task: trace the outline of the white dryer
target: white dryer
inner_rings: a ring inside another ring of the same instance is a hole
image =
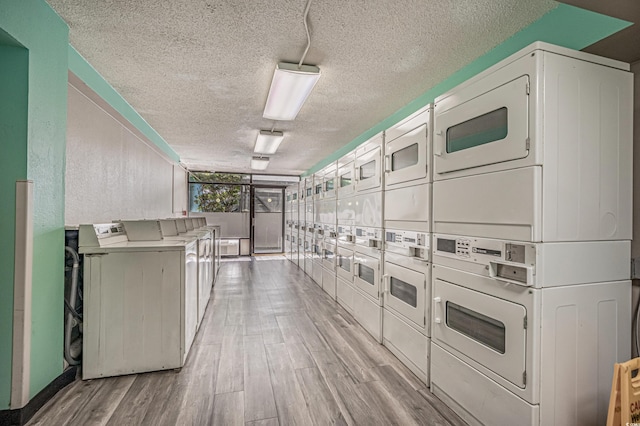
[[[384,228],[414,230],[430,233],[432,179],[432,159],[431,132],[433,109],[431,105],[427,105],[394,126],[385,132],[385,182],[384,205]]]
[[[337,232],[336,225],[325,224],[323,229],[324,233],[322,256],[321,264],[322,266],[322,287],[324,290],[332,299],[336,300],[336,290],[337,278],[336,274],[337,250]]]
[[[435,101],[434,136],[433,232],[534,242],[630,240],[632,216],[632,147],[633,75],[625,63],[544,43],[538,42],[523,49],[439,97]]]
[[[631,284],[629,280],[628,242],[611,242],[611,251],[605,258],[593,249],[598,243],[534,243],[435,234],[433,257],[431,376],[431,390],[470,424],[502,424],[555,425],[573,424],[600,425],[606,422],[614,363],[627,360],[630,356]]]
[[[423,232],[385,229],[384,279],[383,344],[426,384],[429,385],[430,313],[431,290],[430,235]]]
[[[382,343],[382,334],[383,315],[382,311],[383,299],[382,292],[383,288],[382,279],[383,258],[382,243],[382,229],[355,226],[355,242],[353,260],[353,283],[355,290],[353,294],[353,316],[373,338]]]
[[[355,246],[354,225],[338,225],[337,255],[336,266],[337,273],[336,288],[336,298],[337,302],[353,315],[353,296],[355,291],[353,282],[354,274],[354,250]]]

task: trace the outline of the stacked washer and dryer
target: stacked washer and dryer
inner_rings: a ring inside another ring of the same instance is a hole
[[[322,266],[322,275],[313,269],[313,279],[433,390],[432,391],[470,424],[605,424],[614,363],[630,357],[631,311],[630,254],[632,206],[632,75],[627,64],[543,43],[534,43],[462,84],[314,175],[314,217],[316,264]]]
[[[630,250],[632,211],[632,75],[627,64],[543,43],[536,42],[436,99],[434,117],[433,254],[431,390],[471,424],[584,425],[605,425],[614,364],[630,358],[631,313]]]

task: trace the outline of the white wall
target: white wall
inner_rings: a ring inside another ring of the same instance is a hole
[[[137,134],[130,124],[120,117],[83,84],[71,76],[68,91],[68,106],[65,189],[65,224],[71,226],[86,223],[108,222],[119,219],[158,218],[178,216],[185,210],[187,201],[186,172],[163,155],[150,142],[146,142],[141,134]]]
[[[249,238],[250,236],[249,228],[250,222],[250,218],[249,213],[213,213],[192,212],[188,213],[190,217],[205,217],[209,225],[220,225],[220,233],[222,238]]]

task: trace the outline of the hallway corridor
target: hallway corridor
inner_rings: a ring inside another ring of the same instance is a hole
[[[28,425],[289,425],[328,425],[332,424],[367,425],[464,425],[455,414],[429,392],[424,385],[388,351],[367,334],[344,309],[332,300],[307,276],[289,261],[270,259],[223,263],[206,314],[184,368],[180,371],[167,371],[86,381],[78,380],[64,389],[34,416]]]

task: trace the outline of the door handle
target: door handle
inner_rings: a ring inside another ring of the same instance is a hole
[[[387,173],[391,172],[390,163],[390,156],[388,155],[384,155],[384,172]]]
[[[434,140],[434,151],[433,155],[438,157],[442,156],[442,145]],[[441,140],[444,134],[442,130],[435,132],[435,136],[438,136],[440,141]]]

